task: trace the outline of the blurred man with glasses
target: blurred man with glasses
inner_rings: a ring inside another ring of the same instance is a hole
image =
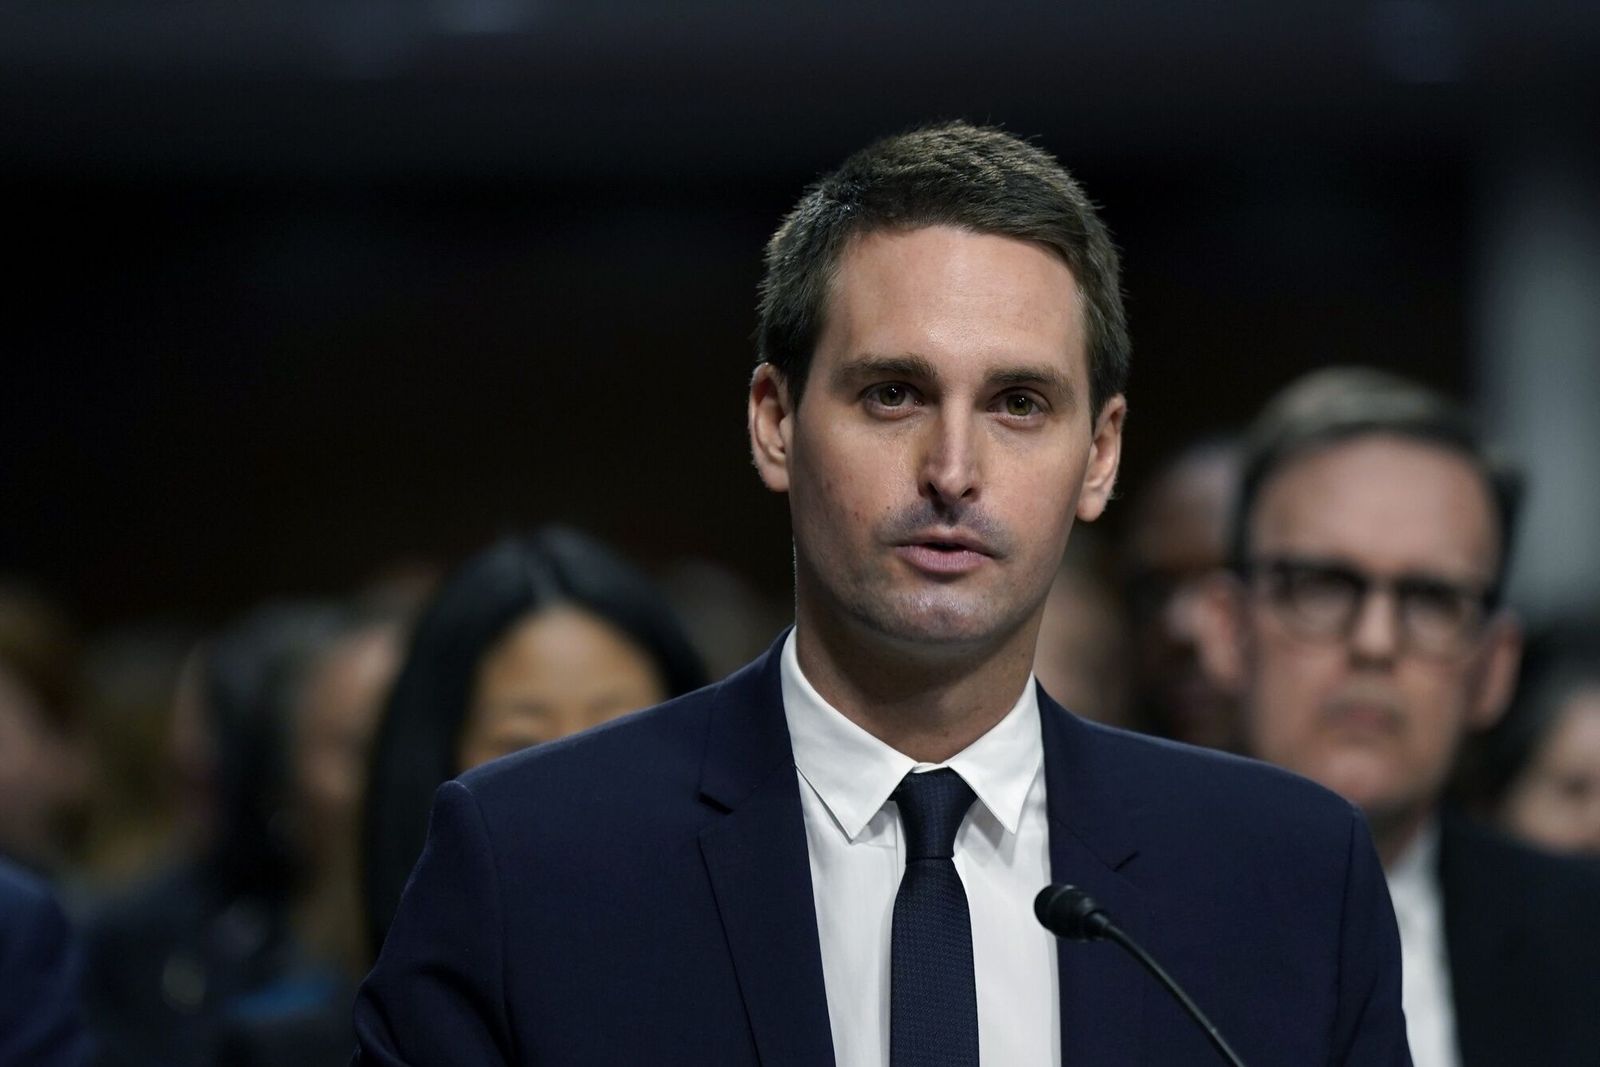
[[[1520,486],[1518,474],[1486,448],[1467,415],[1429,390],[1376,371],[1332,368],[1296,382],[1270,404],[1249,434],[1231,536],[1231,577],[1214,583],[1205,602],[1202,650],[1208,672],[1242,701],[1244,739],[1253,754],[1316,780],[1363,808],[1384,864],[1402,937],[1404,1006],[1417,1067],[1466,1067],[1504,1063],[1594,1064],[1600,1040],[1593,998],[1600,989],[1600,881],[1574,866],[1513,845],[1453,817],[1440,805],[1461,742],[1498,719],[1513,693],[1521,647],[1520,628],[1501,596]]]

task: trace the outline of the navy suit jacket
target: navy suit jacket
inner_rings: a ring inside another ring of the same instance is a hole
[[[368,1065],[624,1064],[820,1065],[834,1062],[798,782],[781,702],[778,644],[766,656],[717,685],[595,730],[489,764],[439,789],[426,846],[378,961],[356,1000],[357,1063]],[[1185,986],[1249,1064],[1407,1065],[1396,928],[1380,866],[1361,815],[1333,794],[1272,767],[1090,724],[1070,715],[1040,692],[1052,876],[1086,889]],[[1059,945],[1063,1056],[1077,1067],[1213,1063],[1218,1059],[1199,1030],[1120,948],[1104,943]]]

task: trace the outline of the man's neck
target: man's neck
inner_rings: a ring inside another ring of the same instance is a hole
[[[796,627],[796,656],[805,678],[831,706],[875,737],[918,762],[941,763],[960,753],[1005,717],[1022,693],[1032,668],[1035,627],[1028,627],[993,649],[967,649],[936,655],[906,650],[853,633],[843,633],[801,618]]]

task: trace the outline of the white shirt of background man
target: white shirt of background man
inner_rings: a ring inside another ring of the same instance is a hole
[[[1402,954],[1402,1005],[1406,1020],[1408,1038],[1415,1067],[1460,1067],[1444,924],[1442,896],[1437,874],[1438,824],[1430,823],[1423,833],[1386,873],[1400,938]]]

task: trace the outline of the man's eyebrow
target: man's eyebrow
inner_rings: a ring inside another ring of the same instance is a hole
[[[835,369],[832,377],[835,384],[846,384],[866,378],[898,378],[929,381],[937,377],[937,373],[932,363],[927,358],[915,354],[889,355],[866,354],[842,361]]]
[[[991,371],[986,377],[993,386],[1004,387],[1036,386],[1069,400],[1074,397],[1076,391],[1071,381],[1057,368],[1047,365],[1031,365],[1027,366],[1005,366]]]

